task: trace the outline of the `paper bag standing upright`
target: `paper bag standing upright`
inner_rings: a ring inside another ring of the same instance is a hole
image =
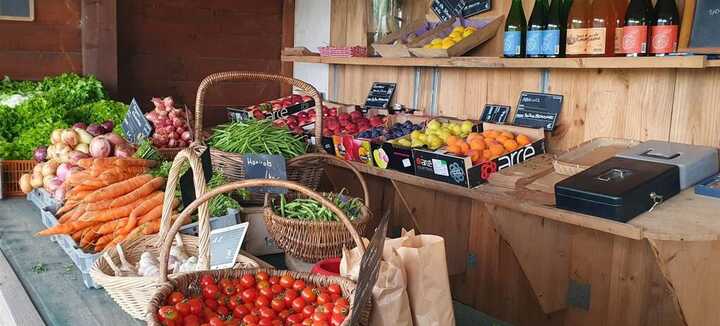
[[[431,235],[415,235],[414,231],[404,233],[402,237],[397,239],[388,239],[385,246],[393,246],[401,259],[406,273],[408,288],[407,286],[414,326],[438,326],[455,325],[454,315],[448,276],[444,242],[442,237]]]

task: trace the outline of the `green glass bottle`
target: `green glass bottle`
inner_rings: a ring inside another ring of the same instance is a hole
[[[567,20],[569,13],[570,9],[572,6],[573,0],[560,0],[562,1],[561,6],[562,4],[562,20],[563,26],[567,26]]]
[[[543,33],[543,44],[542,55],[546,57],[562,57],[565,52],[565,35],[566,27],[563,16],[563,5],[562,0],[552,0],[548,10],[546,29]]]
[[[504,47],[503,52],[505,57],[510,58],[520,58],[525,56],[526,50],[525,52],[526,34],[527,30],[526,21],[521,0],[512,0],[512,4],[506,20],[504,36]]]
[[[527,25],[526,46],[526,56],[535,58],[542,57],[543,39],[543,33],[546,27],[547,21],[547,6],[545,0],[535,0],[535,4]]]

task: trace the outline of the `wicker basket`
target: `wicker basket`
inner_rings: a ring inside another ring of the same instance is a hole
[[[145,318],[145,311],[154,291],[162,284],[158,277],[116,276],[114,265],[120,265],[120,255],[115,248],[110,248],[103,253],[102,259],[97,259],[90,272],[93,279],[97,284],[103,287],[119,306],[134,318],[141,319]],[[172,202],[179,179],[179,174],[181,167],[185,161],[189,161],[194,176],[195,192],[202,195],[208,191],[198,153],[200,149],[194,145],[177,154],[170,171],[166,187],[159,233],[155,235],[143,236],[139,238],[123,241],[119,246],[129,262],[136,263],[143,252],[150,252],[158,256],[161,252],[161,245],[167,236],[171,221]],[[209,270],[209,239],[210,231],[208,206],[205,202],[200,208],[198,213],[199,237],[184,235],[172,237],[168,240],[171,244],[174,239],[184,246],[185,251],[190,255],[198,257],[198,265],[201,270]],[[236,268],[255,268],[260,265],[249,257],[239,256]],[[176,220],[175,224],[182,225],[186,220],[180,221]],[[179,273],[169,276],[173,278],[183,274]]]
[[[32,170],[36,163],[34,160],[2,160],[2,165],[0,169],[0,180],[1,184],[0,188],[1,192],[0,198],[11,197],[21,197],[26,195],[20,190],[19,181],[22,175],[28,173],[32,173]]]
[[[342,256],[342,246],[349,247],[353,241],[352,235],[341,222],[313,221],[300,220],[282,217],[275,212],[269,200],[265,201],[264,217],[268,231],[278,246],[290,255],[306,262],[314,263],[326,258]],[[351,222],[353,226],[360,234],[364,234],[366,228],[370,221],[369,198],[369,193],[366,181],[360,172],[351,164],[341,160],[357,177],[363,190],[364,200],[359,217]]]
[[[337,215],[351,234],[353,239],[364,254],[365,248],[359,235],[345,214],[336,206],[319,194],[306,187],[296,183],[281,180],[251,179],[227,184],[216,188],[201,196],[187,207],[173,224],[162,246],[162,252],[160,258],[160,272],[163,285],[156,289],[147,307],[146,318],[148,325],[161,325],[156,316],[157,309],[164,304],[166,296],[173,291],[178,290],[193,295],[198,294],[200,290],[198,286],[201,275],[210,274],[217,278],[224,277],[237,278],[245,274],[265,271],[272,275],[280,275],[288,273],[294,277],[325,286],[330,283],[336,283],[340,285],[343,291],[343,295],[349,297],[351,307],[353,306],[355,285],[350,279],[305,273],[260,269],[234,270],[229,269],[188,273],[178,276],[172,275],[168,279],[167,268],[170,248],[172,244],[172,236],[177,233],[181,225],[180,221],[189,217],[196,209],[218,194],[230,192],[242,188],[262,186],[282,187],[299,192],[319,202]],[[371,307],[369,301],[360,312],[351,311],[350,314],[360,313],[361,324],[366,325],[369,319]],[[350,319],[349,315],[343,325],[349,325]]]

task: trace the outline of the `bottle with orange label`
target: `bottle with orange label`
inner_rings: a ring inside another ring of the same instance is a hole
[[[648,48],[648,43],[649,25],[651,24],[652,8],[647,0],[631,0],[626,13],[623,30],[622,49],[626,56],[642,56],[647,54]]]
[[[624,20],[626,12],[628,5],[628,0],[612,0],[611,3],[615,18],[614,53],[615,56],[623,56],[622,43],[623,34]]]
[[[614,45],[615,25],[616,25],[612,3],[609,1],[596,0],[592,2],[590,25],[588,30],[587,55],[592,56],[612,56],[614,53]]]
[[[587,53],[589,18],[588,18],[590,9],[589,0],[574,0],[571,5],[567,20],[566,43],[566,57],[576,57],[585,56]]]
[[[650,54],[657,56],[664,56],[677,50],[679,27],[679,15],[675,0],[658,0],[655,9],[655,18],[651,28]]]

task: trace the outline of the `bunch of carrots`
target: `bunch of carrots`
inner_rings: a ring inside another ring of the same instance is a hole
[[[161,177],[154,177],[146,173],[156,162],[142,159],[114,157],[110,158],[81,159],[78,164],[85,170],[72,175],[66,182],[68,189],[65,203],[57,212],[59,224],[37,233],[36,236],[48,236],[62,234],[70,235],[84,250],[99,252],[124,240],[134,239],[142,235],[158,233],[163,204],[165,179]],[[172,203],[174,209],[180,204],[177,200]]]

